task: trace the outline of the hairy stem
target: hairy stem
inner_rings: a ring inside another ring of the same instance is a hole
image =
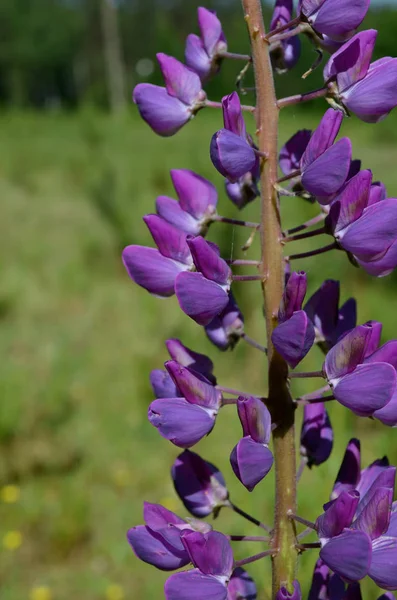
[[[260,0],[241,0],[250,37],[257,95],[257,103],[255,112],[259,150],[267,155],[267,160],[261,160],[261,218],[262,284],[268,345],[269,371],[269,400],[267,405],[272,414],[272,420],[280,425],[273,432],[276,479],[274,528],[271,545],[276,549],[272,557],[272,565],[273,599],[281,587],[285,586],[291,591],[296,569],[297,553],[295,546],[295,533],[293,523],[288,517],[288,511],[296,512],[296,462],[294,432],[294,404],[289,391],[288,382],[288,368],[285,362],[274,349],[271,342],[271,334],[277,323],[277,314],[284,289],[284,266],[278,196],[275,187],[277,179],[277,150],[279,109],[275,93],[273,75],[269,53],[269,45],[266,39]]]
[[[284,107],[298,104],[316,99],[322,97],[326,96],[328,92],[328,88],[324,87],[309,93],[300,94],[284,98],[279,100],[278,103],[279,108],[284,108]]]

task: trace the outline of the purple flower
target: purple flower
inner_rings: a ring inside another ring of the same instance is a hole
[[[300,5],[301,14],[308,21],[315,31],[337,41],[343,41],[349,39],[354,33],[366,16],[369,6],[371,0],[301,0]]]
[[[302,186],[323,204],[328,204],[344,184],[350,169],[352,148],[349,138],[343,138],[334,143],[343,119],[343,113],[328,108],[319,125],[312,135],[300,162]]]
[[[268,447],[271,431],[271,419],[269,411],[260,399],[252,397],[247,398],[239,397],[237,403],[237,408],[244,436],[238,443],[232,451],[230,458],[231,465],[236,476],[249,491],[252,491],[259,482],[265,477],[272,467],[273,461],[273,456]]]
[[[294,134],[285,144],[282,148],[279,155],[279,165],[284,175],[288,175],[300,169],[301,161],[303,155],[311,138],[312,132],[306,129],[303,129]]]
[[[310,297],[305,306],[304,309],[314,326],[315,330],[315,341],[325,353],[335,344],[341,335],[356,326],[356,301],[352,298],[348,299],[339,309],[340,289],[340,285],[338,281],[332,280],[326,280],[314,294]]]
[[[386,343],[369,357],[367,359],[368,363],[382,361],[391,365],[396,372],[397,368],[397,340],[392,340]],[[372,415],[386,425],[394,427],[397,425],[397,387],[391,399],[384,407],[377,410]]]
[[[276,600],[301,600],[302,598],[301,588],[299,583],[296,579],[293,582],[293,589],[292,593],[288,591],[288,589],[284,586],[280,588],[276,595]]]
[[[278,353],[282,356],[291,367],[295,368],[306,355],[314,343],[315,336],[313,324],[308,317],[305,311],[302,310],[302,305],[307,287],[307,278],[304,272],[289,274],[287,281],[278,315],[278,319],[279,325],[273,330],[272,337],[273,344]]]
[[[397,379],[395,369],[392,365],[395,360],[397,349],[395,345],[389,348],[382,346],[376,353],[375,351],[378,346],[381,332],[381,324],[376,322],[370,322],[355,328],[342,337],[334,347],[328,353],[323,367],[326,377],[336,399],[342,404],[360,416],[372,416],[377,410],[381,409],[389,403],[395,393]]]
[[[179,497],[188,511],[196,517],[201,518],[208,516],[213,513],[217,516],[221,508],[230,505],[228,500],[229,495],[223,475],[214,465],[204,460],[197,454],[186,449],[182,454],[179,455],[172,466],[171,473],[175,489]]]
[[[215,13],[203,7],[198,7],[198,20],[201,36],[191,34],[187,37],[185,51],[185,58],[187,66],[197,73],[203,82],[218,72],[221,64],[222,56],[227,50],[227,45],[225,37],[222,30],[222,26]]]
[[[397,199],[392,198],[382,200],[383,190],[379,185],[372,189],[372,172],[363,170],[349,180],[341,192],[334,200],[326,220],[326,226],[329,232],[333,235],[340,246],[354,257],[358,264],[362,266],[368,273],[379,277],[388,275],[397,265]]]
[[[333,445],[333,432],[328,414],[323,403],[310,403],[304,406],[304,414],[301,433],[301,455],[307,459],[307,463],[309,467],[320,465],[328,459],[331,453]]]
[[[317,519],[316,527],[322,546],[320,557],[330,568],[346,580],[352,582],[358,581],[368,574],[380,587],[387,589],[397,589],[396,555],[397,540],[392,519],[392,503],[396,471],[395,467],[388,467],[383,459],[374,463],[362,471],[355,489],[341,489],[336,498],[324,506],[325,512]]]
[[[198,75],[173,57],[160,53],[156,55],[165,81],[166,87],[143,83],[136,85],[133,94],[133,100],[137,106],[141,116],[157,134],[165,137],[173,135],[195,115],[197,111],[205,106],[206,95],[202,88],[200,79]]]
[[[235,182],[232,182],[227,179],[225,181],[225,189],[229,198],[240,210],[259,196],[258,182],[259,178],[259,169],[255,166],[253,170],[245,174]]]
[[[231,281],[231,271],[228,265],[219,255],[219,250],[216,245],[205,241],[201,236],[194,237],[188,236],[187,241],[197,272],[193,273],[180,273],[181,277],[177,276],[175,282],[175,290],[181,309],[200,325],[207,325],[228,306]]]
[[[158,249],[135,245],[128,246],[123,250],[122,259],[125,267],[132,280],[151,293],[163,297],[172,296],[175,292],[175,279],[180,272],[193,269],[193,260],[186,239],[186,234],[156,215],[147,215],[144,219],[156,244]]]
[[[255,583],[248,573],[240,567],[237,567],[233,572],[228,585],[227,592],[227,600],[256,600],[257,596],[257,592]]]
[[[377,35],[377,30],[366,30],[357,34],[346,43],[331,57],[324,70],[324,79],[328,82],[334,82],[335,89],[332,93],[338,101],[350,111],[357,115],[361,120],[372,123],[377,122],[386,117],[397,104],[397,58],[386,57],[370,63]]]
[[[342,579],[337,575],[331,573],[329,567],[320,559],[318,559],[315,565],[311,586],[308,597],[308,600],[340,600],[344,599],[345,589],[345,585]]]
[[[211,431],[214,426],[216,417],[221,406],[222,395],[206,377],[188,368],[184,367],[175,361],[169,361],[164,364],[168,372],[180,393],[182,397],[156,399],[149,405],[148,416],[150,423],[157,428],[161,436],[169,440],[178,447],[190,448]]]
[[[193,529],[192,525],[188,523],[169,510],[160,505],[144,502],[144,515],[145,525],[141,525],[131,528],[127,534],[127,538],[134,552],[139,559],[160,569],[166,571],[175,570],[190,563],[190,558],[181,540],[181,532],[186,529],[191,530]],[[206,526],[210,529],[210,525]]]
[[[234,561],[231,546],[226,536],[216,531],[212,531],[206,534],[184,531],[181,535],[181,539],[195,568],[191,570],[174,574],[168,579],[165,585],[165,596],[167,600],[201,600],[208,597],[212,600],[227,600],[227,587],[233,572]]]
[[[183,366],[188,367],[192,370],[203,375],[212,383],[216,385],[216,379],[213,374],[213,363],[207,356],[193,351],[184,345],[177,339],[170,339],[166,341],[166,346],[172,360],[177,362]],[[182,397],[182,394],[167,371],[156,369],[150,373],[150,381],[156,398],[167,398]]]
[[[247,134],[241,108],[240,100],[237,93],[234,91],[231,95],[225,96],[222,100],[224,123],[224,128],[215,133],[212,138],[210,146],[210,153],[211,159],[216,169],[231,182],[236,182],[247,173],[252,171],[256,165],[258,160],[250,139]]]
[[[212,320],[209,324],[205,326],[205,331],[208,337],[213,344],[223,351],[234,348],[244,332],[244,319],[231,291],[230,291],[228,303],[221,313]]]
[[[283,73],[295,66],[299,59],[301,50],[301,45],[299,37],[295,36],[288,39],[277,42],[271,46],[271,56],[272,62],[277,72]],[[276,0],[275,8],[272,17],[269,30],[273,30],[285,25],[291,21],[292,16],[293,4],[293,0]]]
[[[216,211],[218,196],[215,186],[207,180],[192,171],[184,169],[175,169],[171,171],[171,176],[179,201],[178,202],[172,198],[165,196],[159,196],[156,200],[156,210],[159,216],[179,229],[189,234],[196,235],[205,235]]]

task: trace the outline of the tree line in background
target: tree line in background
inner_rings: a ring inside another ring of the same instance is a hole
[[[134,85],[140,81],[161,83],[161,77],[154,56],[160,50],[183,60],[180,50],[186,31],[197,32],[197,24],[193,7],[203,4],[208,8],[216,9],[222,21],[230,46],[237,52],[246,52],[244,23],[241,18],[241,5],[237,0],[220,1],[176,0],[74,0],[0,0],[0,102],[3,107],[74,108],[86,103],[116,110],[128,102]],[[368,14],[365,27],[381,29],[383,33],[376,46],[378,56],[396,55],[395,30],[397,23],[397,10],[383,8]],[[307,80],[302,80],[300,67],[296,67],[284,83],[282,76],[277,79],[280,95],[287,95],[290,87],[304,91],[322,81],[320,68]],[[214,83],[208,87],[209,96],[218,97],[225,95],[232,71],[239,73],[235,63],[226,66]],[[308,40],[304,45],[302,63],[309,68],[317,56]],[[249,87],[251,77],[248,73],[246,81]],[[270,11],[266,17],[269,23]]]

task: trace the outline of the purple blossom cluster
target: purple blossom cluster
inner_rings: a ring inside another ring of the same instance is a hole
[[[224,180],[226,194],[239,211],[261,195],[262,211],[258,224],[218,215],[218,192],[213,182],[188,169],[173,169],[170,175],[177,199],[162,194],[156,199],[155,212],[143,218],[156,247],[129,245],[123,252],[123,261],[130,279],[156,297],[167,298],[175,296],[181,310],[205,331],[207,337],[220,351],[233,350],[238,342],[250,344],[268,360],[269,391],[260,397],[219,384],[210,357],[192,350],[175,338],[165,341],[169,358],[149,375],[154,398],[148,408],[148,421],[164,438],[182,450],[170,470],[176,494],[192,517],[182,518],[159,504],[144,503],[144,524],[129,529],[127,538],[137,558],[166,572],[188,567],[169,576],[164,587],[166,600],[256,600],[256,585],[243,566],[265,557],[273,557],[273,599],[301,600],[301,585],[291,567],[299,553],[315,548],[319,551],[308,600],[361,600],[360,581],[368,575],[385,592],[379,599],[390,600],[390,591],[397,589],[397,503],[393,502],[396,470],[384,457],[361,471],[359,441],[350,440],[330,496],[313,522],[295,513],[294,498],[297,483],[305,467],[317,467],[327,461],[333,449],[334,435],[328,407],[338,403],[358,417],[374,419],[390,427],[397,427],[397,339],[381,343],[382,323],[373,320],[357,326],[357,303],[353,297],[341,303],[339,282],[330,278],[308,295],[311,283],[305,270],[293,270],[294,261],[336,250],[343,251],[353,265],[376,277],[388,276],[397,266],[397,198],[388,197],[385,186],[354,157],[352,140],[339,136],[347,117],[354,114],[364,123],[377,123],[397,105],[397,58],[386,57],[371,63],[377,34],[373,29],[356,32],[369,9],[369,0],[300,0],[294,10],[293,0],[276,0],[268,34],[252,21],[260,16],[260,0],[242,0],[251,40],[251,55],[230,53],[219,18],[204,7],[197,9],[200,34],[190,33],[186,40],[185,63],[161,53],[157,56],[166,86],[139,83],[132,96],[144,121],[160,136],[174,135],[204,107],[222,110],[224,126],[214,133],[208,147],[211,161]],[[242,428],[241,438],[230,444],[230,467],[237,480],[251,493],[275,467],[276,492],[275,523],[271,528],[232,502],[226,480],[218,468],[190,449],[211,433],[225,406],[234,406]],[[272,78],[261,83],[269,69],[281,75],[297,65],[300,55],[300,35],[306,35],[316,47],[331,54],[323,70],[324,86],[313,92],[276,100]],[[294,104],[324,97],[332,107],[327,109],[314,132],[301,128],[277,151],[277,135],[269,142],[263,129],[273,124],[262,116]],[[240,79],[252,65],[256,76],[256,106],[242,105],[236,90],[218,101],[211,101],[202,87],[217,74],[226,59],[245,62]],[[267,326],[267,346],[249,336],[235,296],[235,288],[248,281],[262,282]],[[219,245],[206,238],[217,223],[250,229],[252,238],[259,232],[262,242],[261,257],[234,259],[222,257]],[[283,231],[279,209],[284,196],[311,201],[317,213],[311,220]],[[217,516],[227,508],[259,528],[259,536],[227,535],[202,519]],[[329,235],[332,243],[298,254],[286,254],[289,243]],[[323,378],[323,388],[297,397],[292,390],[295,378]],[[296,475],[293,439],[295,413],[300,408],[303,413],[300,440],[301,465]],[[258,542],[261,552],[236,561],[231,543],[244,541]],[[318,371],[295,371],[315,345],[320,350]],[[255,119],[256,138],[249,133],[244,114]],[[310,533],[317,535],[315,542],[301,542]],[[239,268],[255,269],[252,274],[240,275]],[[307,530],[297,533],[297,524],[306,524]],[[268,236],[273,234],[273,247],[269,251]],[[284,443],[288,437],[293,441],[287,450]],[[282,492],[293,500],[283,503]]]

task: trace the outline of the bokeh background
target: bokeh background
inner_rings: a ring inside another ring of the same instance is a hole
[[[185,35],[196,30],[196,0],[125,0],[113,5],[109,0],[0,0],[0,179],[1,215],[0,344],[0,600],[106,600],[161,599],[165,575],[137,561],[125,540],[126,529],[141,522],[143,500],[158,502],[187,516],[173,491],[168,469],[179,451],[161,438],[146,420],[146,409],[152,397],[147,374],[166,360],[164,339],[174,337],[214,358],[219,383],[261,394],[265,393],[265,363],[261,354],[241,343],[233,353],[222,354],[208,343],[202,330],[181,313],[175,300],[159,301],[131,283],[121,265],[120,251],[128,243],[151,244],[141,215],[153,211],[157,194],[172,194],[169,168],[192,168],[220,187],[219,213],[237,216],[208,157],[209,138],[222,122],[218,111],[204,111],[173,139],[158,139],[141,120],[130,101],[131,88],[140,81],[161,82],[154,54],[161,50],[182,59]],[[397,433],[373,421],[355,418],[337,405],[330,407],[336,441],[331,459],[318,469],[304,473],[299,489],[299,513],[313,520],[326,502],[347,441],[353,436],[362,437],[364,464],[386,454],[397,462]],[[374,318],[384,322],[384,339],[397,335],[397,275],[375,281],[349,264],[345,256],[336,252],[301,263],[308,272],[311,294],[326,277],[342,278],[342,299],[354,295],[358,301],[360,322]],[[228,456],[241,431],[232,406],[221,411],[214,433],[198,445],[199,452],[224,470],[234,502],[270,524],[272,517],[272,474],[250,495],[232,476]],[[351,118],[343,124],[343,134],[352,136],[355,157],[387,184],[390,197],[397,194],[397,112],[375,127]],[[376,1],[364,25],[379,28],[376,55],[396,55],[396,0],[388,4]],[[206,4],[217,9],[232,51],[249,51],[239,3],[226,0]],[[245,312],[247,333],[265,343],[259,285],[250,282],[237,288],[236,295]],[[321,70],[303,82],[301,76],[316,56],[305,42],[302,61],[291,73],[277,80],[279,96],[315,88],[321,80]],[[280,143],[301,127],[315,127],[326,105],[321,101],[314,105],[282,111]],[[248,233],[220,224],[209,233],[221,246],[225,256],[239,256]],[[295,198],[282,200],[285,226],[294,226],[315,214],[315,208]],[[229,63],[207,89],[210,97],[217,100],[232,89],[240,66]],[[226,533],[255,535],[255,528],[224,510],[216,526]],[[263,560],[249,569],[258,581],[261,599],[269,598],[270,568]],[[306,595],[316,551],[301,558],[301,580]],[[323,357],[315,349],[301,368],[319,369]],[[250,544],[241,544],[236,550],[239,559],[259,550]],[[378,596],[372,583],[364,583],[364,600]],[[258,220],[257,203],[245,210],[247,219]],[[246,257],[258,257],[258,247],[254,244]],[[309,388],[293,384],[297,394]]]

